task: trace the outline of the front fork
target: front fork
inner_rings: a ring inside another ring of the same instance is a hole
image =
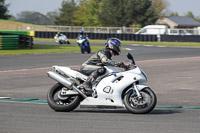
[[[136,91],[136,93],[138,97],[138,99],[142,99],[142,97],[137,87],[135,82],[134,81],[133,86],[135,90],[135,92],[133,90],[133,94],[131,95],[135,95],[135,93]]]

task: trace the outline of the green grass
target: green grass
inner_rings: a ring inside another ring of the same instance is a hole
[[[76,52],[80,52],[80,47],[72,45],[48,45],[38,44],[34,44],[34,48],[32,49],[23,49],[7,50],[0,50],[0,55],[16,55],[33,54],[40,54],[55,53],[59,53]],[[95,46],[91,46],[91,50],[93,51],[97,51],[103,48],[104,47]]]
[[[55,53],[59,53],[76,52],[80,52],[80,47],[79,47],[76,45],[50,45],[38,44],[34,44],[34,48],[32,49],[25,49],[7,50],[0,50],[0,55],[16,55],[33,54],[40,54]],[[200,47],[200,43],[195,43],[177,42],[144,42],[126,41],[122,41],[122,44],[125,45],[135,44],[144,45],[164,46],[168,46],[175,47],[173,46],[184,47]],[[105,47],[103,46],[91,46],[91,50],[94,52],[95,51],[97,51]],[[55,42],[55,40],[53,39],[42,39],[36,38],[33,40],[38,41],[46,41]],[[90,40],[90,43],[105,43],[105,40]],[[69,39],[70,42],[76,42],[76,40],[74,39]],[[125,48],[121,49],[124,50],[124,49]]]
[[[27,30],[27,26],[28,28],[29,26],[30,30],[42,31],[46,30],[51,31],[56,31],[55,29],[49,28],[44,27],[46,26],[32,24],[28,23],[19,22],[15,21],[9,20],[0,19],[0,30],[15,30],[13,31],[18,30]]]

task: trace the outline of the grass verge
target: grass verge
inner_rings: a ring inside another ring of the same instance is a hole
[[[0,50],[0,55],[16,55],[33,54],[41,54],[54,53],[58,53],[75,52],[80,52],[80,47],[72,45],[50,45],[38,44],[34,44],[34,48],[32,49],[23,49],[7,50]],[[104,47],[95,46],[91,46],[92,51],[97,51],[103,48]]]
[[[7,50],[0,50],[0,55],[15,55],[32,54],[41,54],[54,53],[58,53],[75,52],[80,52],[80,47],[79,47],[76,45],[48,45],[38,44],[34,44],[34,48],[32,49],[25,49]],[[199,47],[200,49],[200,43],[178,42],[145,42],[127,41],[122,41],[122,44],[125,45],[135,44],[144,45],[162,46],[179,47]],[[105,47],[103,46],[91,46],[91,50],[93,51],[97,51]],[[38,41],[44,41],[55,42],[55,40],[53,39],[42,39],[36,38],[33,40]],[[94,43],[100,43],[104,44],[105,42],[105,40],[90,40],[91,44]],[[76,42],[76,40],[74,39],[69,39],[70,42]]]
[[[46,30],[51,31],[57,31],[57,30],[50,28],[45,27],[47,26],[37,25],[28,23],[24,23],[15,21],[9,20],[0,19],[0,30],[7,30],[5,31],[9,30],[13,31],[12,30],[16,31],[14,30],[19,30],[23,31],[24,30],[26,31],[28,27],[30,29],[28,30],[42,31]]]

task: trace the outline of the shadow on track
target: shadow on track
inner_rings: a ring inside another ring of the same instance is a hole
[[[77,109],[79,110],[75,110],[71,112],[78,113],[116,113],[127,114],[131,114],[130,112],[124,109]],[[153,111],[147,114],[141,114],[144,115],[164,115],[169,114],[182,113],[182,111],[177,109],[154,109]]]

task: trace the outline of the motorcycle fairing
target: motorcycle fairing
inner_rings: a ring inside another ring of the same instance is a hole
[[[101,80],[95,88],[95,91],[96,89],[98,95],[97,98],[92,97],[88,97],[83,100],[80,105],[85,105],[96,106],[100,105],[122,107],[124,107],[124,104],[121,102],[123,101],[121,95],[123,90],[129,86],[130,85],[142,78],[140,74],[139,75],[140,72],[138,68],[131,70],[123,72],[116,68],[111,66],[106,66],[107,72],[112,73],[111,75],[106,77]],[[86,78],[88,77],[84,75],[77,71],[70,69],[72,68],[61,66],[53,66],[54,70],[65,74],[71,77],[76,78],[80,78],[84,80],[88,79]],[[148,87],[144,85],[137,85],[139,91],[146,87]],[[131,73],[137,73],[136,75]]]
[[[53,68],[54,70],[64,74],[70,77],[75,78],[79,78],[85,81],[87,80],[85,79],[89,78],[85,75],[75,70],[72,70],[71,68],[63,66],[53,66]]]

